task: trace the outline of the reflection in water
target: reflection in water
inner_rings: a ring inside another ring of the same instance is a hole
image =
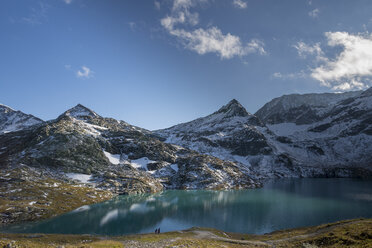
[[[211,227],[233,232],[258,233],[265,233],[280,229],[320,224],[348,218],[367,217],[372,217],[372,182],[368,181],[349,179],[287,179],[267,182],[263,189],[220,191],[168,191],[152,195],[120,196],[106,202],[89,206],[85,206],[69,213],[46,221],[31,224],[27,226],[15,226],[7,231],[26,232],[59,233],[83,233],[117,235],[132,233],[152,232],[159,227],[164,231],[185,229],[195,226]]]
[[[118,216],[119,210],[117,209],[109,211],[103,218],[102,218],[100,222],[100,226],[102,226],[111,221],[112,220],[114,220],[118,218]],[[126,214],[127,211],[124,210]]]

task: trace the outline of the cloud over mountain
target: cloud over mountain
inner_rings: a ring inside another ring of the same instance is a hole
[[[323,63],[316,68],[312,69],[311,76],[322,83],[322,85],[338,90],[362,89],[368,87],[368,83],[372,74],[372,36],[368,34],[350,34],[346,32],[327,32],[325,35],[328,42],[328,46],[333,47],[341,47],[342,51],[333,59],[325,58]]]
[[[264,43],[257,39],[252,39],[248,42],[244,44],[241,40],[240,37],[229,33],[223,33],[218,27],[214,26],[205,29],[201,27],[195,29],[194,27],[199,24],[199,14],[196,12],[192,12],[189,10],[202,2],[208,2],[205,0],[197,2],[190,0],[175,0],[172,7],[171,14],[161,19],[161,25],[167,30],[169,34],[177,38],[185,48],[196,52],[202,55],[208,53],[215,53],[222,59],[229,59],[238,56],[238,57],[247,55],[252,53],[265,54]],[[240,6],[244,6],[245,2],[239,1]],[[179,27],[181,24],[183,28]]]

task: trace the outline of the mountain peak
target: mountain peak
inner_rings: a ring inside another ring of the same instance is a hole
[[[0,103],[0,111],[3,112],[15,111],[15,110],[8,106]]]
[[[242,116],[244,117],[250,115],[246,110],[236,99],[232,99],[230,102],[222,107],[216,112],[214,113],[224,113],[228,116],[230,117],[233,116]]]
[[[96,117],[100,116],[90,109],[86,107],[81,104],[77,104],[76,106],[66,111],[63,115],[73,117],[77,119],[85,119],[95,117]]]
[[[372,87],[369,88],[364,91],[363,90],[362,96],[366,96],[364,97],[368,96],[372,96]]]
[[[0,134],[10,132],[21,130],[25,128],[27,128],[34,125],[43,123],[44,121],[32,115],[26,114],[20,111],[17,111],[3,104],[0,104]]]

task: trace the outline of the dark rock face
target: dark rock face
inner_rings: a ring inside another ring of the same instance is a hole
[[[242,105],[235,99],[234,99],[214,113],[215,114],[223,113],[226,116],[224,117],[240,116],[245,117],[249,115],[250,115]]]
[[[269,146],[265,137],[262,133],[256,132],[249,130],[245,129],[241,129],[233,133],[233,134],[230,138],[224,139],[217,141],[220,146],[227,149],[231,151],[231,154],[236,155],[242,156],[255,155],[262,155],[260,154],[267,155],[272,152],[272,148]]]
[[[309,106],[305,105],[302,105],[298,107],[291,108],[284,112],[278,111],[273,113],[268,117],[264,120],[271,124],[288,122],[295,123],[299,125],[312,123],[320,120],[321,116],[318,115],[316,110]]]

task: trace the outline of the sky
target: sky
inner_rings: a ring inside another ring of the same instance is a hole
[[[79,103],[106,117],[112,117],[151,130],[164,128],[210,114],[235,97],[249,112],[254,113],[267,102],[284,94],[303,93],[338,92],[365,89],[372,85],[372,1],[366,0],[150,0],[1,0],[0,5],[0,103],[47,120],[52,119]]]

